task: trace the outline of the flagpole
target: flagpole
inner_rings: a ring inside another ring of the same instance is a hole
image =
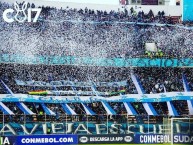
[[[66,135],[67,133],[67,114],[65,114],[66,118]],[[71,118],[72,118],[72,117],[71,116]]]
[[[148,135],[149,133],[149,114],[148,116]]]
[[[128,112],[127,115],[127,119],[126,124],[127,122],[126,126],[126,130],[127,129],[128,123]]]
[[[46,113],[44,111],[45,117],[45,125],[46,123]]]
[[[107,135],[108,133],[108,112],[107,114]]]
[[[5,123],[4,122],[4,111],[3,114],[3,128]],[[3,132],[3,137],[4,135],[4,130]]]
[[[88,129],[88,115],[86,113],[87,119],[87,131]],[[88,135],[88,132],[87,133]]]
[[[24,112],[24,127],[26,124],[26,116]],[[24,134],[25,136],[25,131]]]

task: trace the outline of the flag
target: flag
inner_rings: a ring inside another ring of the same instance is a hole
[[[38,90],[34,91],[29,91],[28,94],[33,95],[47,95],[48,93],[48,91],[44,90]]]

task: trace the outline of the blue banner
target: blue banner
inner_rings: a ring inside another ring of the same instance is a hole
[[[96,134],[98,135],[81,135],[77,136],[79,137],[79,144],[94,144],[92,145],[97,144],[134,144],[134,135],[132,134],[117,134],[116,136],[113,134],[100,135]]]
[[[110,98],[104,97],[90,96],[86,97],[84,96],[73,97],[64,99],[64,97],[62,96],[56,96],[58,97],[52,96],[47,96],[47,97],[35,95],[19,94],[10,95],[8,94],[1,94],[0,102],[24,102],[43,103],[54,103],[58,104],[63,103],[89,103],[105,101],[106,102],[142,102],[146,103],[151,102],[164,102],[178,100],[193,100],[193,92],[169,92],[169,93],[149,94],[130,94],[113,96]],[[75,113],[71,110],[68,110],[71,108],[66,109],[67,106],[62,106],[65,111],[70,114],[74,114]]]
[[[170,143],[172,141],[171,139],[171,135],[157,134],[136,134],[134,140],[135,143],[140,144],[157,144]],[[185,144],[192,144],[193,142],[193,135],[185,134],[177,134],[173,135],[173,142],[173,143],[178,144],[182,143]]]
[[[44,144],[49,145],[53,144],[58,145],[74,145],[78,144],[78,136],[76,135],[26,135],[24,136],[11,136],[3,137],[2,142],[3,144],[20,145],[39,145]]]
[[[193,1],[191,0],[182,0],[183,6],[183,21],[193,21]]]
[[[152,144],[163,143],[167,143],[171,142],[171,140],[170,135],[156,134],[136,134],[135,137],[134,142],[140,144]]]
[[[9,63],[28,64],[37,64],[56,65],[75,65],[98,66],[102,66],[121,67],[184,67],[193,66],[193,59],[191,58],[183,58],[179,59],[171,58],[172,59],[166,58],[152,58],[154,59],[148,58],[131,58],[127,59],[123,58],[98,58],[88,57],[68,56],[34,56],[30,58],[24,56],[19,54],[15,55],[7,54],[1,54],[0,57],[0,63]]]
[[[1,144],[4,145],[21,145],[25,144],[30,145],[39,145],[44,144],[49,145],[53,144],[58,145],[67,145],[88,144],[118,144],[116,143],[123,144],[161,144],[166,143],[170,144],[172,142],[171,137],[171,135],[159,134],[119,134],[115,135],[111,134],[105,134],[103,135],[42,135],[12,136],[5,136],[0,138],[1,140]],[[193,144],[193,135],[187,134],[174,134],[173,137],[173,143],[176,144]]]

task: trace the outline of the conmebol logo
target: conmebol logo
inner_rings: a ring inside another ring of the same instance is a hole
[[[125,142],[130,142],[134,139],[130,136],[125,136],[124,138]]]
[[[83,143],[84,143],[88,142],[88,138],[85,136],[83,136],[79,138],[79,141]]]

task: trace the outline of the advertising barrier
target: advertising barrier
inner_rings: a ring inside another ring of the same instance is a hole
[[[15,136],[6,136],[0,137],[0,145],[27,145],[25,144],[32,145],[39,145],[44,144],[49,145],[53,144],[58,145],[67,145],[88,144],[137,144],[156,144],[171,143],[171,137],[170,135],[158,134],[111,134],[106,134],[104,135],[35,135]],[[174,134],[173,139],[173,143],[176,144],[193,144],[193,135],[191,134]]]
[[[117,134],[112,135],[114,134],[108,135],[110,134],[106,135],[108,134],[104,135],[79,135],[78,138],[79,138],[78,141],[79,144],[130,144],[134,143],[133,140],[134,142],[134,138],[133,134],[124,135],[120,134],[117,135]]]
[[[35,145],[39,145],[43,144],[50,145],[52,144],[57,145],[74,145],[78,144],[78,136],[76,135],[27,135],[23,136],[6,136],[2,137],[1,142],[0,144],[3,145]]]
[[[4,136],[0,137],[0,145],[17,145],[16,142],[16,136]]]
[[[171,137],[170,135],[158,134],[136,134],[134,139],[134,143],[141,144],[157,144],[170,143],[171,141]],[[175,134],[173,137],[173,143],[179,144],[183,143],[184,144],[193,144],[193,135],[187,134]]]

